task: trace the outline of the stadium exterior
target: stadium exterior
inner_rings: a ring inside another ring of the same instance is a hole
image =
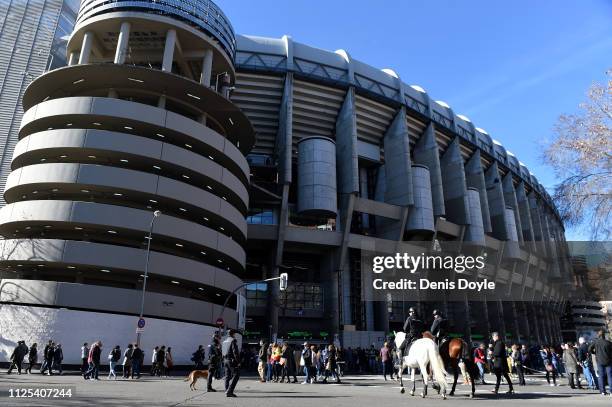
[[[285,38],[235,36],[231,24],[213,2],[202,0],[187,2],[141,0],[126,2],[87,0],[82,3],[76,26],[68,44],[69,66],[46,73],[32,83],[23,98],[25,112],[4,195],[8,204],[0,211],[0,232],[3,236],[0,324],[9,335],[1,345],[5,353],[17,339],[42,342],[52,337],[69,349],[98,338],[110,346],[133,340],[144,271],[148,231],[152,230],[145,310],[147,324],[143,338],[145,350],[163,342],[173,347],[176,363],[186,363],[196,345],[207,342],[226,296],[241,283],[289,273],[289,290],[280,293],[276,284],[253,283],[230,302],[222,317],[230,327],[243,327],[246,339],[275,336],[291,340],[341,340],[345,346],[370,345],[401,326],[407,306],[415,303],[427,317],[434,306],[448,313],[453,333],[479,340],[494,328],[517,340],[538,342],[561,341],[558,311],[561,307],[563,287],[573,280],[565,255],[564,229],[548,194],[524,165],[486,133],[417,86],[406,85],[391,69],[380,70],[352,59],[346,51],[328,52]],[[388,253],[401,251],[406,241],[434,239],[474,243],[499,257],[494,279],[526,300],[452,303],[363,302],[360,276],[360,250],[371,246]],[[154,219],[152,212],[158,209],[164,214]]]

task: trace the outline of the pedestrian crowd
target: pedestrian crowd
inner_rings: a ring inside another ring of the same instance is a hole
[[[235,336],[238,331],[231,330],[222,343],[220,335],[215,335],[207,349],[201,344],[190,357],[195,370],[208,369],[207,391],[215,391],[212,385],[214,379],[220,379],[225,375],[225,388],[227,397],[235,397],[234,390],[240,376],[240,370],[257,370],[260,382],[298,383],[298,376],[303,376],[302,384],[327,383],[330,378],[339,384],[345,372],[382,374],[384,379],[397,379],[399,360],[393,341],[389,340],[378,350],[373,344],[368,348],[342,348],[332,344],[319,344],[304,342],[301,347],[286,343],[268,343],[262,339],[257,348],[246,346],[240,351]],[[503,375],[512,389],[510,374],[522,386],[526,385],[525,376],[534,373],[543,373],[547,382],[552,386],[557,386],[557,378],[566,376],[570,388],[597,390],[602,394],[612,394],[612,342],[606,339],[604,330],[592,342],[580,337],[577,343],[569,342],[556,346],[544,345],[540,347],[515,344],[508,346],[494,332],[493,342],[487,345],[482,343],[472,349],[471,354],[478,371],[478,382],[485,384],[485,373],[494,373],[497,377],[496,390]],[[107,355],[109,368],[108,379],[127,378],[140,379],[146,353],[136,344],[128,344],[123,351],[119,345],[112,346]],[[39,363],[39,352],[36,342],[28,347],[24,340],[19,340],[12,353],[7,373],[32,373],[33,367]],[[96,341],[90,346],[85,342],[81,348],[81,373],[86,380],[99,380],[99,376],[103,346],[102,341]],[[40,374],[62,374],[63,350],[61,344],[49,340],[41,352]],[[171,346],[160,345],[152,349],[149,375],[163,377],[170,375],[174,366]],[[464,383],[469,384],[470,378],[464,375]]]

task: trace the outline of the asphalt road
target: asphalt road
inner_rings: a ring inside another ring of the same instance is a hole
[[[478,386],[475,399],[468,399],[468,386],[459,385],[456,396],[444,400],[430,389],[430,394],[424,399],[407,393],[401,395],[398,383],[394,381],[385,381],[379,376],[345,376],[342,384],[312,384],[260,383],[252,376],[241,379],[236,390],[237,398],[225,398],[222,381],[214,381],[214,387],[221,391],[214,393],[205,393],[206,383],[202,381],[198,382],[196,391],[191,391],[181,377],[163,378],[143,377],[139,380],[108,380],[100,375],[101,381],[86,381],[77,375],[52,376],[7,374],[3,371],[0,375],[0,406],[140,406],[162,406],[167,407],[190,406],[300,407],[323,407],[327,406],[350,407],[440,406],[445,405],[468,406],[490,406],[492,401],[496,406],[558,406],[560,402],[568,406],[612,406],[612,396],[604,397],[593,391],[569,389],[564,378],[559,379],[560,387],[549,387],[542,377],[528,376],[528,385],[523,387],[515,386],[516,394],[495,396],[491,392],[493,385]],[[9,389],[24,388],[68,388],[72,386],[72,398],[8,398]],[[421,383],[417,382],[417,391],[419,395]],[[503,385],[500,391],[504,392],[508,389]]]

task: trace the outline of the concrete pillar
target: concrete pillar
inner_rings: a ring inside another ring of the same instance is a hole
[[[157,107],[163,109],[165,109],[166,103],[166,96],[164,95],[160,95],[159,100],[158,98],[158,103]]]
[[[206,49],[204,57],[202,63],[202,71],[200,79],[200,83],[206,87],[210,87],[212,77],[212,73],[213,53],[212,49]]]
[[[91,52],[94,35],[93,33],[88,31],[84,33],[78,64],[85,64],[89,63],[89,59]]]
[[[176,41],[176,32],[173,28],[167,31],[166,36],[163,57],[162,67],[162,71],[171,72],[172,68],[173,58]]]
[[[72,66],[78,63],[79,55],[76,51],[74,51],[70,53],[68,64],[70,66]]]
[[[118,39],[117,44],[115,57],[114,62],[116,64],[121,64],[125,63],[128,47],[130,30],[131,24],[125,20],[121,25]]]

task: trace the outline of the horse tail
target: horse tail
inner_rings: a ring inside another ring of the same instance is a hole
[[[442,358],[437,350],[433,340],[427,348],[428,355],[433,376],[434,379],[443,390],[444,394],[446,391],[446,379],[447,373],[444,367],[444,364]]]

